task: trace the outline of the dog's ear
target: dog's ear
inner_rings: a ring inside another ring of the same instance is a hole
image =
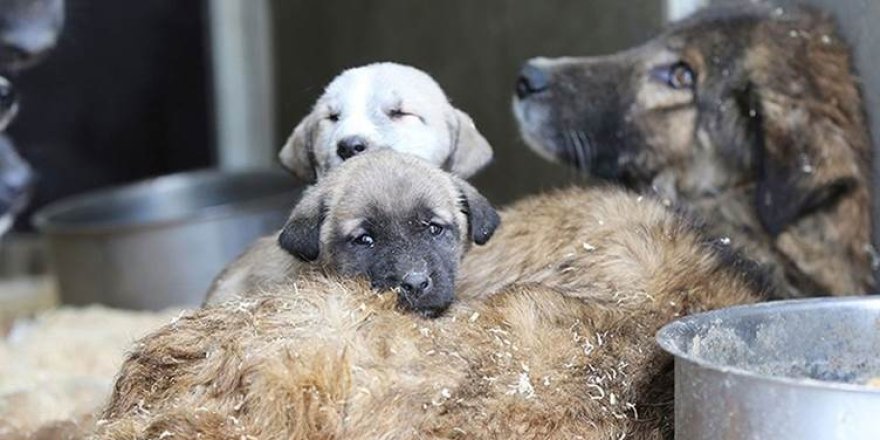
[[[451,134],[451,154],[444,166],[445,169],[462,178],[469,178],[481,170],[492,160],[493,154],[492,147],[477,129],[475,124],[469,115],[457,109],[453,109],[453,114],[449,123]]]
[[[312,112],[303,118],[295,128],[280,152],[278,157],[282,165],[291,172],[299,179],[307,183],[314,183],[317,179],[316,162],[314,158],[314,148],[313,143],[314,141],[317,119]]]
[[[826,171],[808,163],[809,158],[803,162],[796,157],[780,156],[771,146],[758,153],[757,160],[758,179],[755,196],[756,209],[762,224],[767,232],[775,236],[784,231],[786,227],[804,217],[821,210],[834,207],[841,199],[851,193],[858,185],[858,179],[853,175],[829,175],[823,176],[815,175]],[[820,157],[816,162],[825,162]]]
[[[832,208],[860,184],[860,168],[865,165],[859,163],[857,148],[851,127],[842,127],[832,114],[838,111],[820,98],[792,97],[761,85],[754,87],[756,109],[750,110],[757,120],[758,132],[756,150],[753,154],[757,181],[755,206],[758,217],[766,231],[773,235],[777,235],[802,218],[818,211]]]
[[[278,243],[280,247],[292,255],[305,262],[311,262],[317,260],[320,254],[320,233],[325,215],[325,206],[323,193],[315,186],[305,192],[303,197],[293,210],[291,215],[278,237]]]
[[[460,206],[463,213],[467,216],[468,222],[468,235],[475,244],[479,245],[484,245],[490,239],[501,222],[500,217],[489,201],[472,186],[466,182],[460,179],[456,179],[456,184],[460,194]]]
[[[789,26],[771,26],[767,32],[773,33],[748,53],[747,61],[751,95],[750,115],[757,119],[756,149],[753,154],[757,182],[755,206],[760,221],[769,233],[776,235],[804,217],[817,212],[832,209],[843,199],[866,183],[869,163],[869,144],[857,81],[849,70],[849,49],[834,35],[833,24],[820,17],[804,16],[803,19],[820,20],[802,23],[793,29],[814,29],[806,38],[784,38],[790,34]],[[773,54],[797,54],[779,57]]]

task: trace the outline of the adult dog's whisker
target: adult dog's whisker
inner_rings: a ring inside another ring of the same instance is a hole
[[[575,167],[579,170],[581,170],[581,164],[579,158],[578,151],[575,138],[571,130],[566,130],[565,133],[566,142],[567,154],[574,162]]]

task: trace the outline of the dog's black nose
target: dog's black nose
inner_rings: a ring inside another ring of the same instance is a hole
[[[400,287],[406,295],[413,299],[417,299],[429,292],[433,284],[431,278],[423,272],[413,272],[404,276]]]
[[[519,99],[523,99],[529,96],[546,90],[550,84],[549,76],[547,72],[531,63],[526,63],[520,72],[519,77],[516,83],[516,94]]]
[[[341,159],[346,160],[366,150],[367,148],[367,144],[366,140],[358,136],[352,136],[340,140],[337,145],[337,154]]]

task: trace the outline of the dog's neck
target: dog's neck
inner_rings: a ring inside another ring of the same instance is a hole
[[[872,265],[875,253],[870,241],[869,193],[866,187],[860,186],[834,206],[808,215],[791,224],[781,233],[775,236],[766,232],[754,211],[755,184],[732,185],[718,192],[692,194],[678,190],[671,179],[656,179],[650,190],[668,206],[675,206],[693,214],[704,224],[707,233],[714,237],[730,239],[730,245],[741,248],[750,257],[767,266],[772,275],[783,288],[781,294],[788,297],[861,294],[871,292],[874,286]]]

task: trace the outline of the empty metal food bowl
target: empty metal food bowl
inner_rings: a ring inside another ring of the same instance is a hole
[[[880,298],[831,298],[778,302],[736,307],[686,317],[663,327],[657,337],[659,344],[675,357],[675,425],[676,439],[772,439],[776,440],[837,439],[843,440],[880,439],[880,389],[866,385],[880,376]]]
[[[301,191],[289,175],[280,171],[256,171],[228,172],[211,170],[175,174],[116,188],[74,197],[47,206],[35,215],[35,226],[47,236],[51,261],[58,278],[62,303],[70,304],[100,303],[121,308],[157,310],[171,306],[192,306],[200,304],[212,280],[224,266],[244,250],[255,238],[280,228]]]

